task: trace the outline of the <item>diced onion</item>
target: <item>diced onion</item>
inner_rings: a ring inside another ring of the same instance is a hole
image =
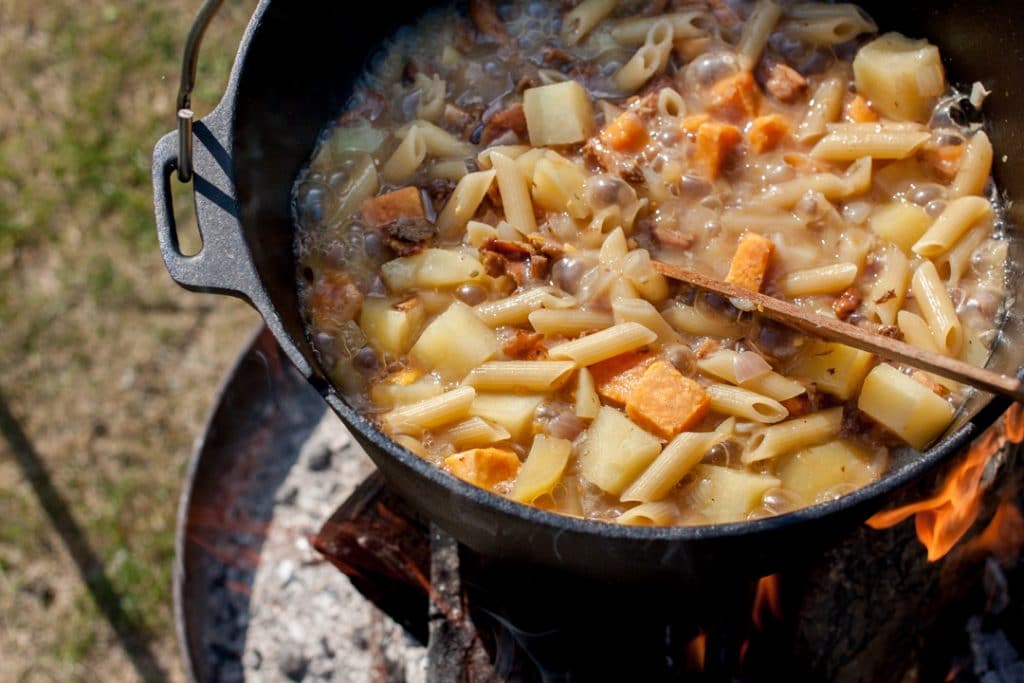
[[[734,372],[737,383],[741,384],[758,379],[772,372],[771,366],[757,353],[750,351],[745,351],[738,354],[734,357]]]

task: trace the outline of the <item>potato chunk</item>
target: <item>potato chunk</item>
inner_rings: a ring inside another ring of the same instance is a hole
[[[593,134],[595,126],[593,108],[587,91],[579,83],[570,80],[563,82],[529,89],[524,92],[524,107],[531,146],[565,145],[582,142]]]
[[[901,248],[905,254],[911,255],[911,248],[927,230],[933,222],[933,218],[922,208],[916,205],[897,201],[879,207],[872,215],[869,220],[869,227],[880,237],[893,243]]]
[[[477,395],[470,408],[470,414],[501,426],[507,430],[513,439],[517,439],[526,434],[532,424],[535,413],[543,400],[541,396],[506,394],[486,394],[482,393]]]
[[[866,378],[858,402],[859,409],[903,439],[916,450],[922,450],[945,430],[953,419],[955,411],[952,405],[912,378],[900,372],[891,365],[883,364],[874,368]]]
[[[431,322],[422,333],[410,351],[410,357],[420,368],[437,371],[445,380],[461,380],[474,368],[495,355],[501,347],[495,332],[479,319],[470,307],[460,302],[453,302],[447,310]]]
[[[636,425],[614,408],[602,407],[587,432],[580,459],[581,472],[586,479],[606,492],[616,495],[621,494],[661,452],[661,445],[658,439]]]
[[[430,248],[414,255],[397,258],[384,264],[381,268],[381,275],[390,292],[404,292],[410,289],[422,288],[426,289],[452,287],[468,282],[482,279],[484,275],[484,268],[478,259],[468,251]]]
[[[443,463],[444,469],[459,478],[479,487],[493,491],[497,485],[516,478],[521,464],[515,453],[509,450],[497,448],[476,448],[446,457]]]
[[[707,414],[710,404],[709,396],[698,383],[684,376],[667,362],[659,361],[649,366],[627,399],[626,407],[629,417],[639,426],[665,439],[670,439],[679,433],[695,426]]]
[[[696,509],[702,512],[709,522],[713,524],[744,521],[753,510],[760,505],[765,492],[782,484],[778,478],[751,473],[725,467],[706,465],[699,465],[693,471],[696,481],[690,489],[689,495]]]
[[[912,40],[898,33],[888,33],[862,47],[855,58],[853,65],[857,90],[871,101],[872,106],[884,116],[900,121],[928,122],[938,98],[946,89],[944,73],[938,48],[923,40]]]
[[[776,470],[784,488],[796,494],[807,505],[814,504],[826,493],[843,483],[860,488],[879,478],[880,472],[873,466],[871,453],[861,446],[846,440],[837,440],[795,453],[780,460]]]
[[[425,318],[425,310],[419,299],[413,298],[393,305],[384,297],[370,297],[364,300],[359,320],[360,327],[373,346],[379,350],[399,356],[406,353],[420,330]]]
[[[870,353],[840,344],[821,341],[815,341],[808,344],[789,369],[788,375],[815,383],[818,390],[832,395],[843,400],[848,400],[856,395],[867,372],[873,357]]]

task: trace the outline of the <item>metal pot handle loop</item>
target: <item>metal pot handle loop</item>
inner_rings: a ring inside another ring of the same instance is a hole
[[[191,94],[195,86],[201,42],[208,26],[223,3],[223,0],[206,0],[195,19],[186,41],[180,83],[177,100],[178,159],[177,172],[179,180],[184,183],[191,182],[193,171],[192,161],[193,157],[192,141],[194,112],[191,108]]]

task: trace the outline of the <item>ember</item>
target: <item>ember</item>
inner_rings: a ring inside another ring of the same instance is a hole
[[[945,556],[963,536],[977,519],[982,493],[981,480],[987,464],[1007,442],[1017,444],[1024,440],[1024,412],[1020,405],[1013,405],[1000,421],[987,430],[968,450],[962,461],[949,476],[940,492],[931,498],[892,510],[881,512],[868,519],[868,525],[875,529],[889,528],[914,515],[917,535],[926,549],[929,561],[935,561]]]

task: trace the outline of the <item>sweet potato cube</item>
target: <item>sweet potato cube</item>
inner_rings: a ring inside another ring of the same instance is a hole
[[[719,122],[709,121],[699,127],[697,134],[697,143],[694,160],[705,173],[712,180],[718,177],[725,162],[730,154],[739,144],[742,140],[742,134],[736,126]]]
[[[706,123],[710,120],[710,116],[705,113],[700,113],[696,114],[690,115],[681,120],[679,125],[682,131],[690,135],[696,134],[702,125]]]
[[[600,397],[624,406],[649,365],[654,362],[654,356],[641,352],[628,352],[593,365],[589,368],[595,383],[595,387]]]
[[[758,234],[748,232],[743,235],[732,260],[726,281],[730,283],[753,291],[760,292],[772,254],[774,246],[770,240]]]
[[[368,198],[362,204],[361,209],[364,220],[372,227],[378,227],[392,222],[400,218],[425,218],[425,212],[421,195],[419,189],[413,186],[408,186],[377,197]]]
[[[760,98],[760,93],[756,82],[752,74],[747,71],[742,71],[718,81],[711,89],[711,100],[709,108],[723,118],[735,121],[743,121],[757,116]]]
[[[600,134],[601,141],[611,149],[624,152],[636,152],[643,148],[649,140],[649,135],[641,119],[635,112],[627,110],[604,127]]]
[[[657,361],[648,367],[628,398],[626,404],[627,415],[639,426],[664,439],[670,439],[679,433],[695,426],[709,411],[710,399],[704,390],[697,382],[684,376],[670,364],[664,361]]]
[[[486,448],[477,448],[457,453],[445,458],[443,465],[445,470],[463,480],[482,488],[493,490],[500,483],[514,479],[517,475],[520,467],[520,462],[516,454],[509,450],[490,447]]]
[[[853,123],[871,123],[878,122],[880,117],[871,107],[869,102],[861,95],[857,95],[847,104],[846,111],[846,118]]]
[[[924,151],[924,159],[929,163],[941,174],[950,179],[956,176],[961,164],[966,145],[962,144],[958,145],[945,145]]]
[[[778,114],[772,114],[753,119],[747,134],[748,140],[753,151],[759,153],[773,149],[790,133],[790,126],[786,118]]]

